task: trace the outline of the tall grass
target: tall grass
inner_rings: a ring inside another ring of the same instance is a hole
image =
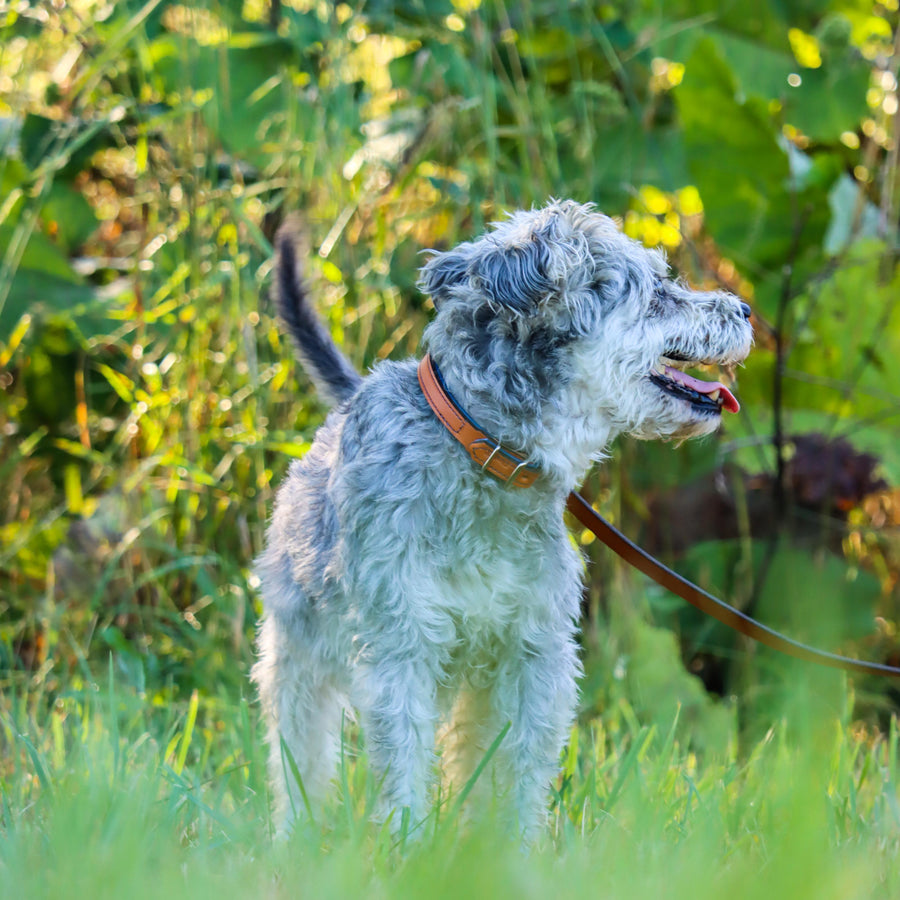
[[[208,697],[157,705],[116,683],[111,671],[103,683],[70,688],[52,704],[36,703],[24,693],[6,699],[0,719],[4,762],[0,819],[0,894],[11,897],[310,896],[534,896],[808,898],[895,897],[900,889],[900,806],[897,801],[897,727],[894,719],[886,736],[850,730],[838,719],[822,717],[813,723],[808,742],[798,742],[781,722],[746,752],[700,757],[679,743],[675,719],[666,733],[641,725],[625,700],[576,730],[560,777],[546,837],[526,855],[508,826],[512,816],[503,798],[469,802],[461,816],[445,801],[403,842],[366,815],[379,788],[367,769],[364,749],[349,732],[332,804],[316,824],[301,822],[291,840],[275,844],[270,836],[263,758],[253,713],[245,701],[234,703]]]

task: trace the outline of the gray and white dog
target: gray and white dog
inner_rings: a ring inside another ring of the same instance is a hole
[[[618,433],[676,440],[712,432],[736,401],[723,385],[699,380],[680,370],[699,363],[734,365],[746,358],[752,338],[748,306],[725,292],[695,292],[668,278],[664,258],[621,234],[609,218],[573,201],[553,201],[541,209],[517,212],[481,237],[429,258],[419,281],[437,309],[423,341],[456,403],[481,429],[540,471],[531,487],[512,487],[481,471],[431,409],[417,381],[417,361],[382,362],[363,380],[346,361],[310,309],[291,231],[279,234],[276,273],[277,301],[307,371],[325,397],[336,404],[304,459],[293,463],[278,495],[265,549],[257,563],[265,606],[253,678],[266,716],[279,829],[286,832],[305,802],[320,803],[335,772],[344,711],[358,711],[372,765],[383,782],[384,811],[408,809],[412,824],[425,817],[437,765],[436,738],[442,732],[440,765],[448,781],[459,790],[506,723],[512,723],[495,757],[495,771],[506,779],[523,835],[534,838],[545,821],[548,791],[574,718],[580,669],[576,644],[583,563],[562,521],[566,496]]]

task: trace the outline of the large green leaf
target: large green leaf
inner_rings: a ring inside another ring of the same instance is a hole
[[[705,39],[698,44],[687,63],[684,79],[676,94],[685,134],[685,146],[689,169],[702,195],[707,225],[722,246],[744,261],[772,255],[760,252],[760,246],[772,243],[770,227],[779,197],[789,182],[789,159],[778,143],[776,134],[761,103],[751,97],[741,102],[736,99],[737,83],[731,70],[711,39]]]
[[[79,285],[84,281],[73,271],[68,258],[58,245],[40,231],[35,231],[30,234],[25,233],[23,224],[17,225],[1,224],[0,229],[0,262],[7,253],[10,247],[22,241],[27,241],[21,255],[18,269],[11,273],[14,282],[21,270],[29,270],[41,273],[64,282]],[[0,268],[1,277],[10,277],[10,273]]]
[[[814,285],[798,301],[797,314],[804,326],[788,359],[789,370],[803,375],[788,380],[785,385],[785,402],[794,407],[820,409],[839,416],[878,420],[900,413],[900,272],[887,279],[882,273],[886,250],[878,241],[866,241],[854,246],[833,276],[820,286]]]
[[[795,89],[786,94],[785,120],[815,141],[836,141],[845,132],[856,132],[860,122],[867,115],[866,94],[869,81],[869,72],[865,66],[845,65],[819,69],[801,70],[801,84]]]
[[[155,73],[162,79],[166,90],[173,97],[189,98],[200,106],[204,120],[225,147],[248,160],[255,161],[263,155],[260,145],[267,136],[269,126],[284,113],[285,101],[279,67],[289,62],[298,60],[295,43],[272,32],[260,30],[233,35],[227,43],[214,46],[202,46],[189,38],[173,35],[158,38],[150,45]]]
[[[825,552],[813,554],[805,547],[784,542],[772,553],[764,540],[755,541],[748,561],[744,542],[737,540],[706,541],[691,547],[678,564],[679,571],[728,602],[743,605],[753,592],[756,596],[756,614],[765,624],[788,633],[794,638],[832,650],[872,634],[875,628],[874,616],[881,593],[879,581],[873,574],[850,567],[841,556]],[[731,646],[734,634],[720,623],[711,623],[694,609],[680,605],[679,615],[695,634],[698,623],[706,626],[709,646]],[[662,597],[661,609],[671,609],[670,597]]]
[[[790,159],[765,102],[756,96],[741,96],[735,75],[711,38],[698,42],[686,65],[686,74],[676,93],[682,123],[687,164],[704,202],[706,225],[724,251],[758,278],[768,272],[780,273],[787,261],[795,264],[802,256],[820,251],[829,218],[827,194],[828,180],[801,178],[791,171]]]
[[[41,232],[33,232],[28,239],[17,268],[11,273],[5,272],[0,262],[0,278],[8,279],[5,292],[5,301],[0,308],[0,342],[7,341],[12,330],[24,314],[62,317],[86,339],[103,333],[109,326],[107,310],[114,297],[107,292],[99,293],[96,288],[74,271],[67,256],[59,245]],[[21,239],[16,228],[0,224],[0,261],[13,240]]]
[[[753,96],[778,105],[773,108],[779,119],[816,141],[836,143],[844,131],[855,131],[867,113],[866,92],[869,85],[869,70],[864,60],[851,48],[839,48],[825,53],[818,68],[802,68],[793,55],[782,32],[780,45],[772,46],[739,34],[713,27],[704,31],[686,30],[661,43],[660,51],[674,59],[688,60],[704,34],[714,40],[730,70],[737,90],[745,97]]]
[[[667,0],[664,6],[656,0],[642,0],[641,4],[649,13],[667,23],[695,23],[697,19],[708,22],[718,30],[752,40],[761,47],[778,47],[783,44],[788,27],[811,28],[827,10],[834,0],[759,0],[749,3],[738,0],[726,0],[712,4],[695,0]],[[696,24],[690,29],[678,28],[677,31],[698,30]]]
[[[80,192],[71,187],[68,183],[58,181],[53,184],[46,201],[41,208],[40,217],[46,229],[53,234],[55,243],[66,253],[70,254],[78,250],[97,227],[98,221],[92,207]]]
[[[43,166],[68,177],[73,177],[86,167],[91,157],[99,150],[117,145],[109,117],[99,116],[95,119],[89,120],[75,117],[59,120],[29,113],[25,117],[19,137],[20,154],[28,170],[35,171]]]
[[[476,88],[477,78],[470,61],[465,57],[456,43],[431,40],[422,48],[410,53],[396,57],[389,64],[388,69],[393,84],[407,84],[414,81],[420,85],[436,100],[442,99],[448,94],[457,94],[467,99]],[[494,79],[494,75],[485,73],[484,78]]]

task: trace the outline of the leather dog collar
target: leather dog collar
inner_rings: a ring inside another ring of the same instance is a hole
[[[519,455],[505,448],[497,441],[485,433],[458,405],[444,384],[438,369],[427,353],[418,365],[418,379],[425,398],[437,417],[447,429],[465,448],[474,462],[485,471],[505,483],[518,487],[529,487],[538,478],[540,471]]]

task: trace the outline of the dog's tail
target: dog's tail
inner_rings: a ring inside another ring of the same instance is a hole
[[[276,237],[275,284],[275,296],[279,315],[287,326],[299,358],[323,399],[330,404],[338,404],[350,398],[360,386],[362,379],[339,349],[309,303],[307,286],[297,258],[298,248],[303,245],[302,233],[296,222],[288,220],[279,230]]]

